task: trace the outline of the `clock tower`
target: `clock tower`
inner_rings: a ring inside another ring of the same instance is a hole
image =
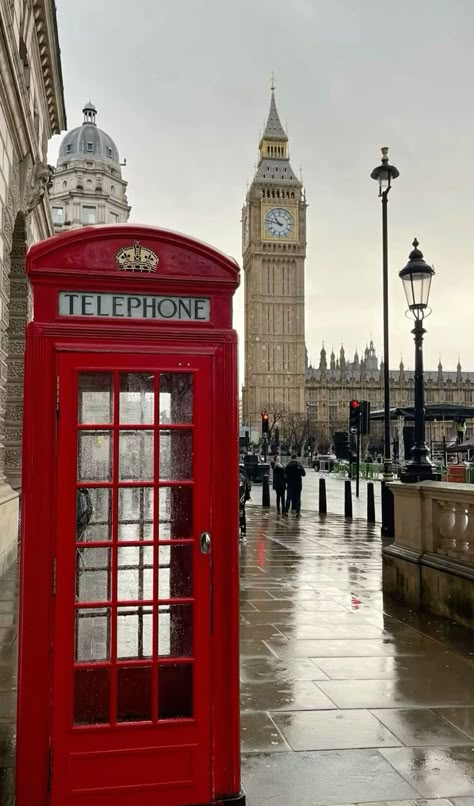
[[[306,253],[306,202],[302,184],[295,175],[289,161],[288,138],[279,118],[272,86],[270,109],[266,126],[259,145],[259,159],[256,173],[248,191],[242,213],[242,240],[245,287],[245,377],[242,406],[243,424],[250,427],[259,426],[261,411],[301,414],[305,413],[305,370],[306,362],[304,312],[304,268]]]

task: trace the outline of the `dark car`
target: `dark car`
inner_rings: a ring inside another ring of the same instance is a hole
[[[334,455],[318,455],[313,458],[312,462],[312,466],[315,471],[321,471],[332,472],[335,467],[337,459]]]
[[[264,475],[269,475],[270,467],[269,463],[263,462],[257,454],[248,454],[243,457],[243,462],[241,462],[241,467],[243,467],[249,478],[253,482],[262,482]]]

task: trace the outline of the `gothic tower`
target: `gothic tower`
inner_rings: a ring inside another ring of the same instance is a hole
[[[245,286],[245,379],[242,404],[243,424],[258,425],[261,411],[301,413],[305,412],[304,384],[305,376],[304,273],[306,251],[306,202],[302,184],[295,175],[290,165],[288,139],[279,118],[272,86],[270,110],[267,123],[259,145],[259,160],[256,173],[248,191],[242,214],[242,237]]]

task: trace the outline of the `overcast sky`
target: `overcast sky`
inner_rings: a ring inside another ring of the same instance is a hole
[[[301,165],[308,199],[306,282],[306,342],[312,362],[317,362],[322,341],[337,351],[343,341],[349,355],[372,337],[381,355],[382,338],[381,281],[381,208],[370,172],[380,160],[380,147],[387,144],[400,176],[389,195],[391,366],[398,365],[402,353],[406,367],[413,367],[413,344],[398,272],[405,264],[415,234],[427,260],[436,269],[431,298],[433,313],[427,324],[425,366],[436,367],[440,354],[445,368],[455,369],[459,352],[464,369],[474,370],[473,309],[474,292],[473,84],[474,0],[154,0],[57,0],[68,128],[81,125],[83,103],[90,98],[98,108],[97,124],[113,137],[127,163],[125,170],[132,221],[180,230],[210,243],[241,260],[241,207],[254,171],[259,136],[270,105],[270,73],[275,72],[277,105],[282,121],[288,124],[292,167],[297,173]],[[235,325],[243,338],[243,287],[236,296]],[[53,138],[49,160],[55,163],[61,137]]]

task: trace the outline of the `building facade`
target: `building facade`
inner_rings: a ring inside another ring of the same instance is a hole
[[[270,110],[264,132],[259,145],[259,158],[256,173],[248,191],[242,213],[242,240],[245,295],[245,377],[242,398],[242,421],[252,428],[260,421],[260,413],[265,410],[303,412],[305,408],[305,375],[304,274],[306,251],[306,202],[302,183],[295,175],[290,165],[288,137],[280,121],[272,87]]]
[[[118,149],[111,137],[97,126],[96,121],[97,111],[93,103],[89,102],[83,108],[83,120],[82,125],[68,132],[61,143],[55,172],[50,193],[50,199],[55,233],[88,225],[122,223],[127,222],[130,214],[126,193],[127,182],[123,179]]]
[[[310,430],[321,443],[330,443],[334,432],[347,430],[350,399],[370,401],[372,411],[384,409],[383,362],[379,362],[372,340],[361,358],[356,351],[353,360],[347,360],[343,346],[338,356],[332,351],[328,361],[326,350],[322,347],[318,367],[308,366],[305,379],[305,392]],[[455,371],[444,371],[441,360],[436,371],[425,371],[425,403],[473,405],[474,401],[474,373],[464,372],[459,362]],[[398,371],[390,371],[391,407],[405,407],[414,405],[414,371],[406,370],[401,360]],[[448,440],[456,437],[456,425],[451,421],[437,421],[428,424],[428,437],[434,441],[441,441],[444,437]],[[394,433],[397,427],[394,423]]]
[[[23,370],[24,336],[31,306],[24,266],[26,249],[29,244],[54,234],[47,193],[53,170],[47,165],[47,147],[49,138],[65,129],[66,119],[55,7],[53,0],[0,0],[0,354],[0,574],[16,553],[18,526],[18,489],[20,484],[23,401]]]

